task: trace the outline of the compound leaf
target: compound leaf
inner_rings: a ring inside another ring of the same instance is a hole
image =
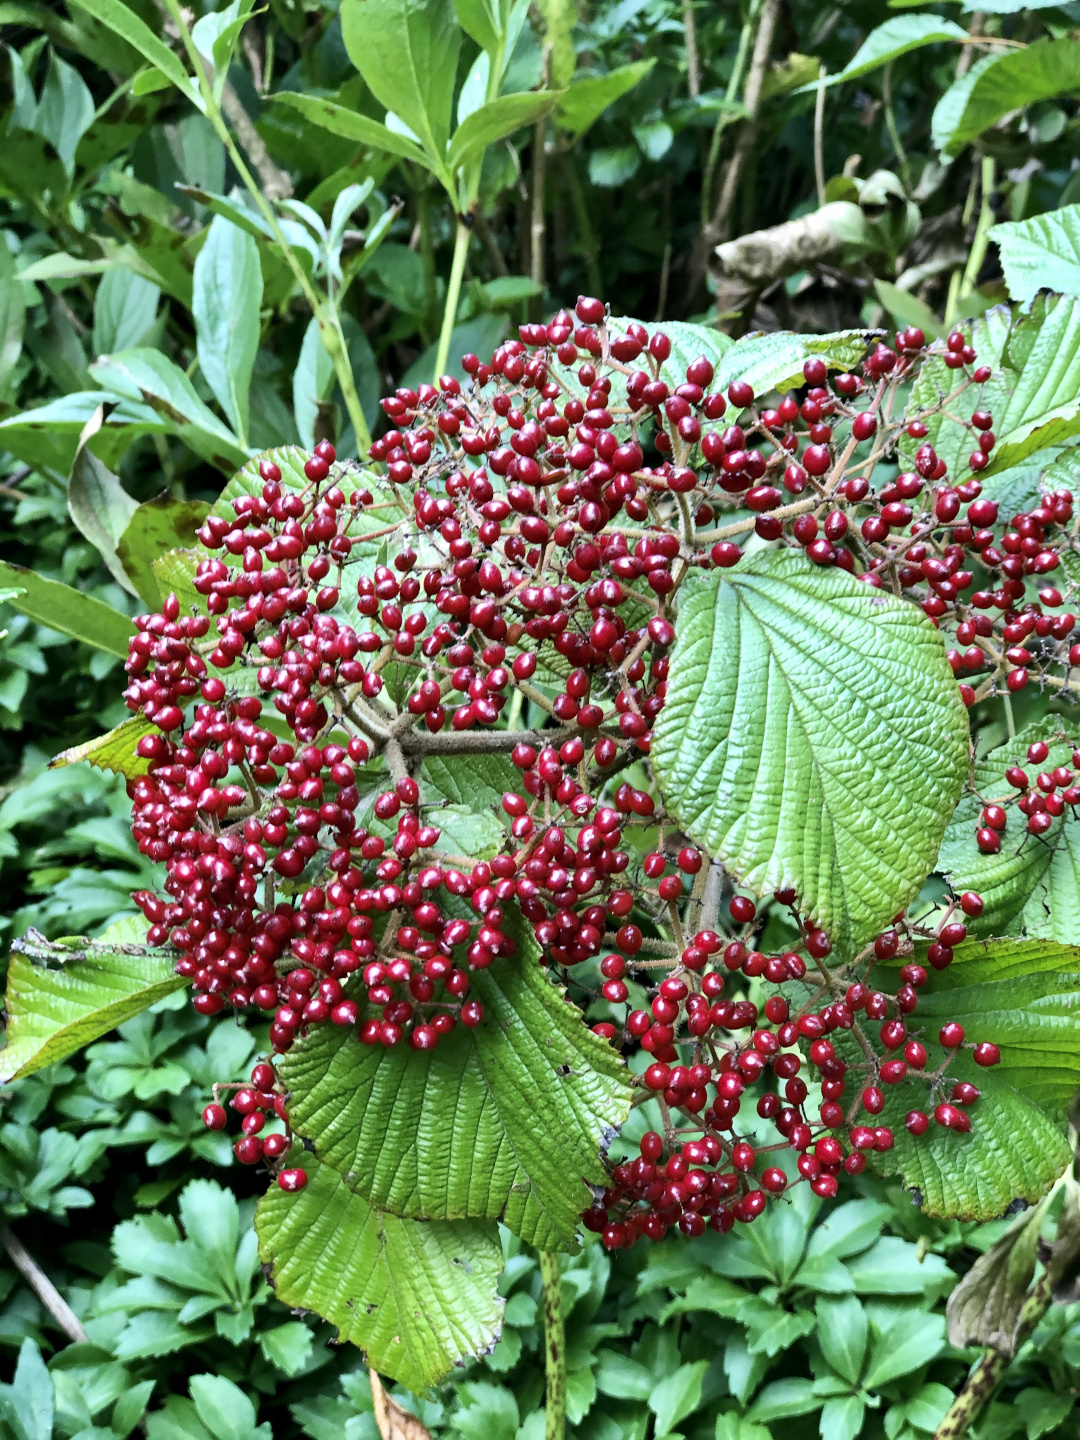
[[[667,698],[656,727],[652,755],[669,805],[686,831],[725,863],[738,880],[762,894],[792,885],[808,915],[836,940],[857,946],[882,927],[917,894],[930,869],[967,774],[968,721],[939,635],[915,606],[868,589],[836,569],[818,570],[801,553],[783,551],[755,556],[732,571],[696,576],[684,588]]]
[[[464,1358],[487,1353],[499,1335],[504,1305],[495,1288],[504,1261],[494,1221],[428,1221],[403,1219],[378,1210],[347,1186],[337,1171],[306,1154],[301,1159],[310,1181],[303,1191],[288,1195],[275,1185],[261,1198],[255,1215],[261,1256],[272,1268],[272,1280],[279,1299],[291,1307],[315,1311],[338,1326],[341,1337],[363,1347],[373,1368],[417,1391],[427,1389]]]

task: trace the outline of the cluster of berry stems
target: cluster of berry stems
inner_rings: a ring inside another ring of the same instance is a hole
[[[1058,491],[1004,524],[977,479],[995,447],[989,411],[958,420],[963,393],[991,377],[959,332],[935,348],[914,328],[872,343],[852,373],[809,357],[798,391],[766,404],[740,379],[718,390],[709,358],[676,359],[668,336],[632,322],[617,334],[601,302],[586,297],[545,325],[526,325],[487,362],[464,356],[465,379],[400,389],[382,402],[388,424],[363,467],[322,441],[311,455],[272,451],[217,505],[200,530],[192,593],[135,620],[125,701],[151,725],[136,747],[146,771],[128,784],[138,847],[166,871],[161,889],[138,894],[152,944],[171,947],[200,1012],[269,1016],[272,1054],[230,1103],[243,1116],[240,1161],[279,1166],[288,1150],[288,1112],[272,1061],[316,1025],[345,1026],[363,1045],[431,1050],[456,1029],[485,1023],[471,977],[488,966],[521,963],[520,924],[529,926],[542,960],[586,1007],[593,1029],[627,1056],[646,1051],[640,1093],[657,1098],[663,1120],[584,1217],[612,1247],[677,1226],[687,1236],[751,1219],[790,1182],[774,1151],[795,1151],[797,1177],[825,1196],[895,1138],[880,1118],[891,1086],[924,1098],[907,1113],[907,1131],[969,1130],[976,1088],[945,1073],[962,1046],[983,1066],[997,1062],[997,1047],[946,1024],[936,1067],[912,1019],[929,966],[944,968],[983,902],[966,892],[926,926],[904,915],[859,956],[838,958],[788,890],[769,901],[788,918],[791,942],[776,954],[754,947],[765,916],[677,827],[648,767],[653,727],[665,701],[681,586],[695,568],[735,567],[751,534],[917,603],[957,644],[949,655],[967,704],[1026,685],[1071,686],[1074,618],[1049,580],[1071,538],[1072,494]],[[515,780],[491,809],[502,839],[481,856],[453,854],[438,823],[448,797],[433,784],[431,767],[482,766],[494,757]],[[1031,828],[1077,800],[1074,777],[1055,774],[1022,797]],[[970,430],[969,474],[955,483],[927,438],[931,424]],[[894,405],[927,365],[951,378],[930,403],[892,419]],[[980,847],[1000,833],[996,809],[978,830]],[[282,1139],[260,1133],[271,1110],[285,1126]],[[872,988],[870,970],[888,963],[891,986]],[[303,1171],[284,1169],[278,1183],[296,1189]],[[215,1100],[206,1123],[220,1128],[226,1112]],[[895,463],[913,445],[913,469]]]

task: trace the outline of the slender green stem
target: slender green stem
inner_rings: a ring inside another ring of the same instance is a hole
[[[884,114],[887,130],[902,172],[906,172],[908,159],[897,125],[892,93],[892,61],[885,66],[883,76],[883,96]]]
[[[554,1252],[540,1251],[539,1256],[544,1308],[546,1395],[545,1404],[545,1440],[565,1440],[566,1396],[565,1330],[562,1308],[561,1274],[558,1255]]]
[[[1004,691],[1002,696],[1008,736],[1010,739],[1014,739],[1016,735],[1016,728],[1011,701],[1011,697],[1008,691]]]
[[[449,355],[452,334],[456,319],[464,271],[471,234],[470,228],[459,216],[454,251],[434,369],[434,377],[436,384],[440,375],[445,373]]]
[[[571,154],[564,150],[561,158],[563,176],[574,214],[582,256],[586,265],[587,276],[591,294],[600,295],[603,289],[598,260],[599,249],[583,188]]]
[[[944,317],[946,326],[952,326],[960,296],[960,290],[964,272],[958,266],[951,275]],[[979,168],[973,165],[968,191],[962,216],[962,224],[966,228],[973,214],[980,173]]]
[[[318,293],[282,231],[278,218],[249,169],[234,140],[208,80],[204,63],[195,45],[178,0],[166,0],[166,5],[177,27],[192,67],[210,121],[222,142],[245,186],[258,207],[308,303],[318,324],[323,344],[334,365],[336,375],[354,431],[359,455],[365,456],[370,446],[371,438],[355,386],[338,314]]]
[[[752,0],[749,12],[741,30],[731,77],[725,92],[725,100],[737,101],[749,61],[752,42],[762,6],[764,0]],[[737,118],[731,111],[721,111],[714,127],[703,176],[701,194],[702,226],[707,224],[712,212],[712,194],[723,132]]]
[[[991,203],[995,184],[995,160],[987,155],[981,161],[981,201],[979,218],[975,235],[961,282],[959,297],[961,301],[974,290],[987,251],[989,232],[995,222],[995,218]]]

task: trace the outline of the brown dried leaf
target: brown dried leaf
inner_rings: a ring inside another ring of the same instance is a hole
[[[376,1421],[382,1440],[431,1440],[430,1433],[417,1417],[404,1409],[387,1393],[377,1372],[373,1369],[369,1369]]]

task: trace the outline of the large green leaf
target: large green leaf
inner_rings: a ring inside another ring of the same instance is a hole
[[[533,124],[548,115],[558,100],[561,92],[543,90],[503,95],[479,107],[466,118],[454,133],[447,159],[448,167],[453,171],[482,157],[486,147],[524,127]]]
[[[833,369],[852,370],[867,353],[868,346],[864,331],[859,330],[823,335],[801,335],[790,332],[778,332],[752,335],[737,342],[728,349],[714,379],[713,388],[724,392],[733,380],[742,380],[750,384],[758,396],[804,383],[802,369],[805,358],[821,355]]]
[[[1000,852],[992,855],[979,850],[975,838],[981,809],[986,802],[1007,800],[1017,794],[1004,779],[1008,766],[1018,763],[1034,782],[1036,772],[1070,764],[1075,742],[1067,736],[1058,717],[1048,717],[991,752],[976,765],[973,790],[963,796],[944,836],[937,866],[957,892],[973,890],[984,899],[983,915],[968,921],[969,930],[982,936],[1023,934],[1068,944],[1080,944],[1080,820],[1069,809],[1045,836],[1030,834],[1025,817],[1012,808]],[[1035,767],[1025,759],[1029,743],[1044,739],[1050,746],[1047,760]]]
[[[489,858],[499,851],[505,838],[505,816],[501,807],[502,795],[519,789],[521,777],[508,758],[499,756],[428,756],[423,763],[424,795],[429,823],[438,826],[442,833],[436,849],[476,860]]]
[[[104,387],[132,400],[141,401],[169,422],[171,429],[194,450],[219,468],[230,472],[247,459],[247,450],[199,397],[188,375],[160,352],[146,347],[137,348],[98,359],[90,368],[92,376]]]
[[[100,407],[83,433],[68,480],[67,493],[68,511],[76,527],[98,551],[113,577],[122,588],[133,594],[135,589],[116,553],[116,544],[139,505],[124,489],[119,479],[88,447],[89,435],[102,427],[104,407]]]
[[[95,296],[93,326],[93,346],[95,356],[135,347],[144,341],[155,319],[161,294],[160,287],[123,265],[115,265],[103,275]]]
[[[1000,373],[985,387],[984,401],[993,414],[998,441],[984,475],[1001,471],[1046,447],[1059,445],[1080,432],[1080,297],[1051,295],[1038,297],[1029,309],[1015,317],[1005,347],[1005,358],[1012,375]]]
[[[167,551],[196,546],[197,532],[210,508],[206,502],[180,500],[166,491],[134,509],[117,543],[117,556],[138,593],[152,609],[158,610],[163,598],[153,568],[153,562]]]
[[[83,428],[92,417],[104,398],[101,391],[75,391],[0,421],[0,445],[19,458],[39,468],[50,469],[60,478],[66,478],[70,472]],[[107,465],[114,466],[136,438],[149,434],[167,434],[171,427],[148,406],[124,400],[113,409],[90,443],[91,450]]]
[[[666,702],[657,725],[651,754],[669,807],[685,830],[758,894],[793,885],[808,916],[843,944],[861,944],[914,899],[931,867],[966,776],[969,750],[967,717],[939,634],[916,606],[869,589],[837,569],[817,569],[802,553],[788,550],[753,556],[731,571],[698,575],[684,587]]]
[[[373,1368],[418,1392],[427,1389],[462,1360],[487,1353],[499,1336],[504,1305],[495,1288],[503,1264],[496,1226],[492,1221],[426,1221],[403,1219],[379,1211],[346,1186],[338,1172],[305,1154],[299,1158],[310,1179],[304,1191],[288,1195],[275,1185],[259,1201],[255,1221],[263,1260],[271,1267],[271,1279],[279,1299],[292,1308],[313,1311],[337,1325],[341,1338],[363,1347]]]
[[[990,230],[990,237],[999,247],[1002,267],[1011,297],[1019,301],[1032,300],[1041,288],[1074,295],[1080,294],[1080,205],[1069,205],[1022,221],[1001,223]]]
[[[340,9],[343,39],[350,58],[377,99],[407,125],[435,161],[444,163],[450,132],[451,108],[461,36],[451,5],[444,0],[345,0]]]
[[[258,247],[252,235],[223,217],[215,215],[194,266],[193,309],[199,362],[204,378],[224,410],[243,446],[247,444],[249,405],[248,393],[260,335],[260,311],[263,287]]]
[[[999,383],[1006,389],[997,402],[1003,405],[1014,378],[1011,373],[1000,376],[1005,348],[1012,323],[1012,313],[1008,307],[998,305],[963,327],[977,353],[978,363],[990,366],[995,375],[989,386],[977,387],[968,385],[946,366],[940,354],[931,353],[919,372],[912,387],[905,415],[906,420],[920,418],[928,426],[926,440],[931,443],[957,480],[964,478],[968,470],[967,460],[974,446],[967,423],[973,411],[991,405]],[[899,456],[905,468],[913,468],[916,450],[925,441],[908,436],[905,430],[900,439]],[[949,398],[962,387],[954,400]]]
[[[374,1204],[406,1217],[498,1219],[539,1249],[572,1244],[580,1212],[590,1203],[587,1182],[605,1183],[600,1154],[627,1117],[631,1092],[623,1063],[609,1045],[587,1030],[578,1009],[550,984],[532,949],[521,945],[516,955],[472,976],[473,990],[486,1009],[484,1023],[472,1030],[460,1026],[430,1052],[358,1045],[353,1034],[322,1027],[296,1043],[281,1062],[281,1074],[291,1093],[290,1120],[296,1132],[313,1143],[318,1157],[345,1176],[349,1185]]]
[[[195,104],[201,109],[202,103],[195,81],[187,73],[178,57],[123,0],[73,0],[79,7],[134,48]]]
[[[844,70],[829,78],[828,84],[841,83],[880,68],[908,52],[929,44],[965,40],[968,33],[954,22],[933,14],[909,14],[889,19],[872,30]]]
[[[7,1015],[6,1044],[0,1055],[0,1081],[7,1082],[60,1061],[189,982],[175,974],[172,956],[149,953],[122,954],[105,949],[88,952],[85,958],[72,958],[58,968],[47,968],[16,952],[10,959],[4,1007]],[[113,923],[96,944],[139,947],[145,944],[146,924],[139,915]],[[73,957],[80,951],[79,941],[72,942]]]
[[[619,67],[603,75],[583,76],[573,81],[560,99],[556,111],[556,123],[577,137],[585,133],[607,108],[641,81],[651,70],[656,62],[655,57]]]
[[[871,1156],[876,1169],[885,1175],[900,1174],[906,1184],[919,1192],[929,1213],[946,1218],[990,1219],[1001,1215],[1014,1200],[1034,1201],[1043,1196],[1069,1163],[1071,1152],[1064,1135],[1064,1111],[1080,1083],[1080,949],[1039,941],[970,941],[957,948],[952,966],[933,977],[931,988],[921,996],[917,1017],[930,1053],[927,1069],[937,1068],[945,1054],[932,1037],[946,1020],[960,1021],[969,1040],[991,1040],[1001,1047],[1001,1064],[988,1070],[977,1066],[967,1051],[957,1053],[948,1071],[949,1079],[975,1082],[983,1096],[971,1111],[972,1132],[961,1136],[932,1122],[927,1135],[913,1139],[902,1123],[906,1110],[924,1104],[925,1089],[906,1084],[888,1088],[884,1121],[894,1130],[895,1149]]]
[[[292,92],[278,92],[271,97],[275,102],[283,102],[313,123],[343,138],[393,154],[430,168],[431,161],[422,148],[413,141],[364,115],[328,100]]]
[[[127,659],[129,637],[136,632],[129,618],[105,603],[59,582],[47,579],[23,567],[0,561],[0,584],[17,592],[7,601],[13,608],[40,624],[114,655]]]
[[[939,101],[932,120],[934,142],[945,155],[955,156],[968,143],[1011,112],[1033,103],[1071,92],[1080,86],[1080,49],[1071,38],[1045,38],[1023,48],[985,57],[946,91]]]

